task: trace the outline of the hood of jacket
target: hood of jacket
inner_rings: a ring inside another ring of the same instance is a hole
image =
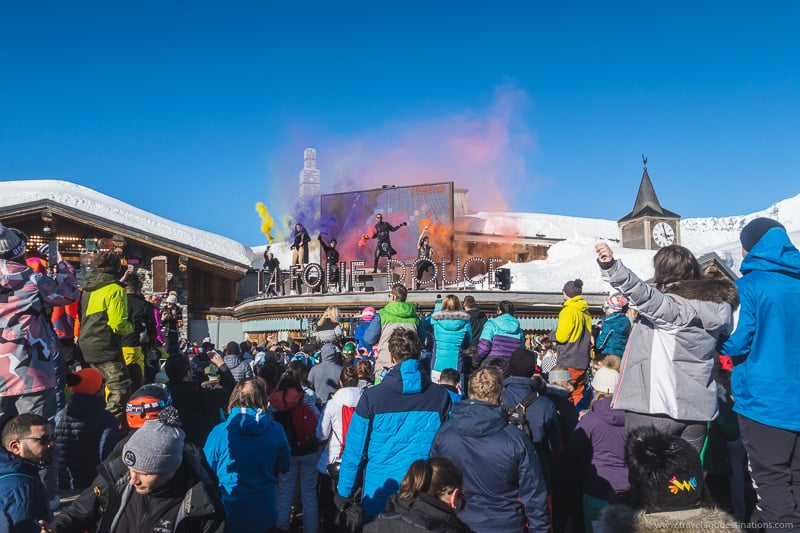
[[[582,295],[578,295],[573,297],[566,300],[563,305],[564,308],[572,308],[579,312],[588,312],[589,307],[587,302],[584,300]]]
[[[635,531],[645,533],[660,531],[672,533],[701,530],[705,524],[719,524],[714,530],[723,533],[741,532],[732,516],[717,508],[699,508],[661,513],[647,513],[622,504],[608,506],[601,511],[600,521],[603,527],[602,531]]]
[[[475,320],[486,318],[486,315],[481,309],[477,308],[474,308],[464,311],[469,315],[470,319]]]
[[[379,312],[382,324],[385,324],[391,322],[393,317],[394,318],[407,321],[409,319],[413,319],[417,317],[416,308],[414,304],[408,302],[392,301],[382,308]]]
[[[397,520],[407,524],[411,524],[414,528],[423,531],[431,531],[440,532],[458,530],[466,530],[454,511],[436,497],[421,492],[417,498],[411,499],[401,498],[396,493],[389,498],[384,514],[378,524],[385,520]],[[390,526],[386,524],[387,528],[391,530]]]
[[[770,228],[752,248],[744,258],[740,268],[742,274],[753,271],[778,272],[787,273],[796,276],[800,276],[800,251],[793,245],[784,229],[778,228]]]
[[[391,391],[404,394],[415,394],[427,390],[432,383],[428,372],[423,372],[419,360],[415,359],[409,359],[391,368],[382,381],[380,386],[385,386]]]
[[[115,283],[121,285],[116,277],[110,273],[90,272],[83,280],[81,285],[84,290],[90,292]]]
[[[272,423],[272,419],[269,413],[260,409],[238,407],[234,407],[226,420],[228,429],[238,434],[245,435],[258,435],[263,433],[271,427]]]
[[[65,411],[68,416],[79,419],[83,419],[92,416],[105,409],[105,401],[100,396],[77,393],[73,393],[65,407]]]
[[[540,392],[540,387],[537,382],[530,378],[519,376],[511,376],[503,380],[504,391],[506,388],[515,392],[515,397],[520,394],[522,399],[523,398],[533,391]]]
[[[330,343],[327,343],[322,346],[320,353],[321,355],[321,362],[327,362],[336,363],[337,365],[341,365],[342,361],[341,355],[336,346]]]
[[[625,417],[625,411],[611,408],[611,397],[606,397],[595,401],[592,406],[592,412],[602,419],[608,425],[619,427],[624,427]]]
[[[452,415],[453,423],[457,431],[464,436],[481,437],[492,435],[501,431],[508,425],[508,415],[500,404],[492,404],[478,400],[466,399],[452,405]]]
[[[290,410],[299,404],[303,399],[305,393],[301,390],[296,388],[291,388],[286,390],[277,390],[272,393],[269,398],[270,406],[279,411],[286,411]]]
[[[447,330],[455,331],[463,328],[465,324],[469,321],[469,315],[463,311],[443,311],[439,310],[431,315],[431,319],[437,321],[437,326]]]
[[[734,283],[726,279],[701,279],[699,280],[684,280],[668,284],[663,291],[664,293],[675,294],[689,300],[693,300],[708,301],[716,303],[728,303],[734,311],[738,306],[739,302],[738,291]]]
[[[522,330],[521,330],[519,321],[513,316],[509,314],[501,314],[491,320],[497,331],[495,332],[502,335],[517,336],[521,334]]]
[[[38,478],[38,472],[45,466],[41,466],[31,461],[22,458],[4,449],[0,451],[0,476],[12,474],[24,474]]]

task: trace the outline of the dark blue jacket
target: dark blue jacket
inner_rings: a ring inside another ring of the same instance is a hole
[[[83,489],[89,486],[95,477],[97,465],[107,458],[121,437],[115,417],[105,409],[105,402],[99,396],[76,393],[71,396],[64,409],[58,412],[55,419],[56,446],[59,456],[59,488],[68,490]]]
[[[531,432],[532,439],[538,451],[558,452],[561,448],[561,437],[559,428],[558,415],[556,408],[552,400],[541,394],[538,399],[526,409],[526,416]],[[503,381],[504,386],[502,398],[503,405],[509,408],[513,408],[525,398],[529,393],[538,389],[536,383],[530,378],[512,376]]]
[[[37,522],[41,520],[52,521],[52,514],[49,509],[43,486],[39,478],[39,467],[33,463],[12,454],[3,448],[0,452],[0,526],[12,525],[10,531],[22,533],[39,533],[41,529]]]
[[[796,396],[800,369],[800,330],[797,317],[797,305],[800,300],[800,253],[790,241],[784,228],[772,228],[765,233],[744,258],[740,269],[744,276],[735,282],[739,292],[740,306],[739,317],[735,330],[721,348],[721,352],[734,358],[734,368],[732,374],[732,394],[735,399],[734,410],[741,415],[765,425],[800,432],[800,417],[787,415],[785,410],[777,408]]]
[[[273,420],[269,413],[251,408],[234,408],[225,422],[216,426],[209,435],[203,450],[209,464],[217,475],[227,516],[228,531],[252,531],[257,523],[263,532],[274,526],[277,519],[276,484],[277,472],[288,472],[290,461],[290,450],[286,435],[281,425]]]
[[[625,347],[632,328],[630,320],[624,312],[615,312],[609,314],[604,317],[602,326],[595,343],[596,349],[607,355],[616,355],[621,357],[624,353]]]
[[[549,517],[547,507],[547,492],[538,457],[532,443],[521,430],[508,424],[508,416],[500,405],[470,399],[466,399],[452,406],[452,418],[443,424],[435,438],[430,452],[430,456],[442,456],[453,460],[464,475],[464,492],[467,497],[467,506],[458,517],[477,532],[520,533],[545,533],[549,531]]]
[[[363,497],[363,510],[374,517],[384,510],[388,497],[398,492],[399,485],[408,468],[415,460],[427,458],[433,438],[450,411],[450,396],[443,387],[431,383],[429,375],[421,371],[419,361],[411,359],[393,367],[388,371],[381,384],[364,390],[351,420],[346,437],[346,446],[342,457],[338,489],[340,496],[349,497],[352,492],[362,456],[366,457]]]

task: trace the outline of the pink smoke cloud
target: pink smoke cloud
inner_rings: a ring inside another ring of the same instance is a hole
[[[282,202],[295,201],[297,177],[302,166],[303,148],[310,146],[317,149],[322,193],[329,193],[376,188],[385,185],[408,185],[422,183],[453,181],[456,188],[469,188],[469,207],[474,210],[503,211],[508,209],[509,199],[521,194],[531,194],[536,189],[536,179],[526,174],[526,160],[536,154],[537,148],[535,134],[522,119],[530,102],[526,92],[511,86],[504,86],[496,89],[493,99],[484,109],[471,109],[439,115],[430,114],[394,120],[348,137],[337,135],[309,136],[302,127],[295,127],[286,146],[281,149],[281,162],[272,164],[273,175],[287,176],[281,187],[287,196]]]

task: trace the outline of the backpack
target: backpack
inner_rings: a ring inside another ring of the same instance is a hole
[[[315,415],[311,408],[302,400],[299,404],[290,410],[290,418],[291,432],[293,433],[291,442],[293,455],[306,455],[317,451],[319,444],[316,435],[317,420]]]
[[[513,425],[523,431],[529,439],[532,439],[532,434],[526,415],[527,410],[540,396],[538,392],[532,391],[524,398],[512,408],[504,407],[505,411],[507,412],[509,425]]]
[[[350,422],[355,411],[355,407],[343,406],[341,416],[342,414],[342,430],[341,445],[339,457],[340,459],[344,450],[347,432],[349,428]]]
[[[317,418],[312,410],[304,401],[302,397],[295,406],[286,410],[274,412],[274,418],[284,427],[288,441],[290,445],[292,456],[298,456],[307,455],[316,452],[319,447],[319,443],[316,437]],[[285,394],[285,391],[276,391],[272,395]]]

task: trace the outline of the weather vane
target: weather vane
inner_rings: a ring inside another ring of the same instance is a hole
[[[644,170],[647,170],[647,158],[644,153],[643,155],[642,153],[642,160],[644,168]]]

